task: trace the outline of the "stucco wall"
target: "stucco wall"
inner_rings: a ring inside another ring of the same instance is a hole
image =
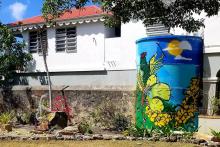
[[[48,42],[48,53],[47,60],[49,69],[51,72],[56,71],[82,71],[99,70],[103,70],[104,68],[104,26],[102,22],[96,22],[98,23],[81,24],[76,26],[77,30],[77,53],[56,52],[55,45],[55,29],[53,28],[48,28],[47,32]],[[44,65],[43,62],[43,57],[36,53],[33,54],[34,61],[32,65],[32,70],[37,71],[45,71]],[[28,33],[27,32],[22,34],[27,43],[29,41],[28,36],[27,38]]]

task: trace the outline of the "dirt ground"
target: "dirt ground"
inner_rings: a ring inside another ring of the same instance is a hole
[[[175,143],[157,142],[137,141],[29,141],[22,142],[16,141],[1,141],[0,143],[0,147],[169,147],[167,146],[172,147],[195,147],[195,145],[191,144],[179,143]]]

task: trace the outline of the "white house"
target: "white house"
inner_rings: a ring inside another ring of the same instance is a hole
[[[42,84],[40,81],[41,77],[39,75],[44,75],[45,69],[43,62],[43,58],[41,55],[41,48],[39,43],[40,37],[47,40],[48,54],[47,59],[49,70],[51,73],[52,84],[54,85],[101,86],[128,86],[132,87],[135,83],[136,55],[136,48],[135,41],[139,38],[144,37],[146,33],[144,25],[139,22],[133,22],[126,24],[122,24],[121,27],[115,28],[109,28],[104,25],[103,18],[104,12],[99,8],[95,6],[89,6],[79,10],[74,9],[70,12],[66,12],[57,22],[57,26],[53,27],[47,26],[47,29],[40,35],[39,31],[45,23],[42,17],[38,16],[26,19],[13,23],[13,29],[17,34],[22,34],[27,46],[26,50],[32,54],[34,59],[33,63],[25,74],[23,74],[26,78],[25,82],[19,84],[28,84],[34,86],[38,86]]]
[[[26,19],[13,23],[13,29],[15,33],[22,35],[27,45],[26,50],[32,54],[34,59],[27,72],[18,74],[19,79],[18,84],[23,85],[39,86],[46,84],[45,71],[39,40],[43,39],[47,45],[47,60],[53,86],[59,86],[63,85],[99,88],[118,88],[135,89],[136,81],[136,40],[146,36],[146,29],[142,23],[134,21],[126,24],[121,24],[121,26],[116,28],[110,28],[105,26],[103,16],[105,13],[99,8],[95,6],[89,6],[79,10],[74,9],[69,12],[67,12],[58,19],[56,26],[46,26],[46,31],[39,33],[45,24],[45,23],[42,17],[38,16]],[[205,104],[204,108],[209,109],[210,98],[216,94],[216,83],[220,84],[216,75],[220,68],[220,40],[219,36],[220,32],[220,16],[215,16],[205,20],[206,27],[198,32],[190,35],[196,35],[204,38],[205,46],[203,59],[204,57],[203,91]],[[187,32],[180,29],[172,29],[171,33],[178,35],[187,35]]]

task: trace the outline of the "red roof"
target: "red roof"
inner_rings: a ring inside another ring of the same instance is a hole
[[[96,6],[87,6],[85,7],[84,7],[80,9],[73,9],[69,11],[64,13],[60,18],[57,19],[59,20],[63,20],[76,19],[86,17],[105,14],[107,13],[104,13],[102,9]],[[21,25],[36,24],[45,22],[44,18],[41,16],[37,16],[29,18],[14,22],[15,23],[11,23],[11,25],[15,26],[17,25]]]

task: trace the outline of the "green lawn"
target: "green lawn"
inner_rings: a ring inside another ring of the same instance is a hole
[[[191,144],[179,143],[175,143],[157,142],[137,141],[1,141],[0,143],[0,147],[195,147],[195,145]]]

